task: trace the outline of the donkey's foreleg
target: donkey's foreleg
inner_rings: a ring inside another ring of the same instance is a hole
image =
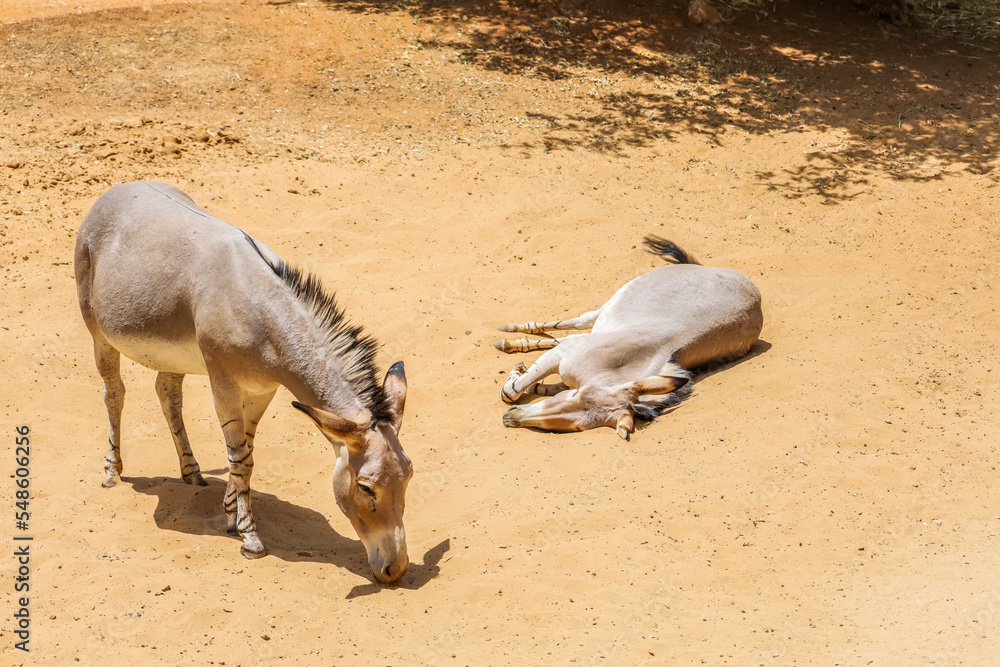
[[[121,439],[121,419],[125,395],[125,387],[120,376],[120,353],[105,340],[94,337],[94,349],[96,365],[104,383],[104,398],[109,418],[108,452],[105,461],[106,480],[102,483],[106,489],[118,484],[123,467],[120,451]]]
[[[243,407],[245,434],[250,452],[252,453],[254,445],[255,434],[259,423],[266,409],[273,398],[277,389],[275,388],[259,394],[246,395],[243,400]]]
[[[182,386],[184,374],[161,372],[157,375],[155,386],[164,416],[170,429],[177,453],[182,477],[186,483],[201,486],[208,486],[201,474],[200,467],[193,454],[186,431],[182,416]]]
[[[241,554],[251,559],[266,556],[266,551],[257,533],[251,509],[250,484],[253,470],[252,439],[248,437],[242,402],[243,396],[238,386],[226,380],[210,375],[216,410],[225,437],[230,474],[224,499],[224,509],[227,521],[227,533],[243,535]]]
[[[520,352],[527,352],[544,349],[550,349],[558,345],[560,339],[548,339],[525,339],[509,340],[503,339],[492,341],[493,346],[499,350],[507,353]]]
[[[541,396],[552,396],[572,388],[562,382],[549,384],[538,382],[525,389],[523,393]]]
[[[507,403],[513,403],[530,388],[549,375],[557,371],[561,358],[561,350],[557,348],[547,352],[537,359],[530,368],[525,368],[523,363],[517,364],[512,370],[501,391],[501,399]]]
[[[248,456],[249,468],[246,478],[248,488],[253,465],[253,460],[252,456],[256,431],[263,414],[276,392],[276,388],[260,394],[244,395],[242,403],[244,434]],[[231,474],[224,502],[227,519],[227,533],[234,535],[244,532],[239,527],[242,523],[239,517],[239,506],[237,490]],[[248,552],[246,541],[240,552],[249,558],[255,558],[266,554],[262,551],[257,555],[252,551]],[[250,500],[248,495],[247,500],[247,509],[249,513]],[[251,525],[255,526],[251,515],[250,519]],[[265,549],[261,542],[260,549]]]
[[[522,324],[510,324],[498,327],[499,331],[514,333],[521,333],[540,334],[546,331],[555,330],[587,329],[591,328],[600,313],[600,309],[588,312],[578,317],[566,320],[562,320],[542,323],[530,322]]]

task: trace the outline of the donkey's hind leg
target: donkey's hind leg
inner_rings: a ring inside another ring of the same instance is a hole
[[[164,416],[170,429],[177,453],[182,477],[186,483],[201,486],[208,486],[201,474],[200,467],[193,454],[182,418],[182,386],[184,375],[165,372],[161,372],[157,375],[155,386]]]
[[[541,334],[546,331],[555,330],[573,330],[588,329],[592,327],[597,318],[600,313],[600,309],[588,312],[578,317],[566,320],[562,320],[542,323],[530,322],[522,324],[509,324],[497,328],[500,331],[511,333],[520,333]]]
[[[510,353],[517,352],[527,352],[552,348],[559,344],[559,339],[522,339],[512,340],[500,339],[492,341],[492,345],[502,352]]]
[[[109,418],[108,452],[105,461],[106,478],[102,485],[106,488],[114,487],[119,480],[123,467],[120,450],[121,440],[121,419],[125,395],[125,387],[120,375],[120,353],[101,336],[94,336],[94,349],[96,365],[104,383],[104,398]]]

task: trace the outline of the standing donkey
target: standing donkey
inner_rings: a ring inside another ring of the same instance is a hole
[[[99,198],[85,218],[78,233],[75,254],[75,273],[81,314],[91,334],[110,421],[105,487],[115,486],[122,470],[120,426],[125,390],[119,371],[120,353],[158,372],[155,387],[179,457],[182,477],[188,484],[205,485],[181,418],[183,375],[207,374],[227,448],[230,476],[223,501],[228,533],[243,535],[242,554],[251,559],[266,555],[251,510],[250,486],[255,429],[280,384],[298,399],[291,404],[308,415],[335,448],[337,459],[332,481],[336,500],[364,543],[375,578],[386,583],[399,579],[409,568],[403,523],[404,495],[413,468],[398,439],[407,389],[402,361],[393,365],[379,385],[374,362],[377,342],[346,321],[344,314],[316,277],[287,266],[271,249],[233,226],[205,212],[178,188],[149,181],[114,186]]]
[[[651,420],[690,394],[691,370],[711,362],[726,362],[746,355],[762,330],[761,294],[749,279],[732,269],[702,267],[672,242],[649,236],[644,240],[648,250],[673,264],[653,270],[625,284],[603,307],[569,320],[541,323],[512,324],[500,327],[499,331],[542,334],[546,331],[591,329],[591,333],[570,335],[558,339],[494,341],[494,346],[507,353],[549,349],[528,369],[520,362],[511,372],[501,392],[502,401],[513,403],[526,394],[551,397],[541,401],[510,408],[502,419],[507,427],[532,427],[563,432],[610,426],[626,441],[634,429],[634,416]],[[558,372],[560,383],[542,384],[543,378]]]

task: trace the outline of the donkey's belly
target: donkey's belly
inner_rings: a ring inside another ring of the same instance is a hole
[[[207,375],[207,370],[200,350],[195,340],[183,341],[155,338],[143,338],[119,335],[120,336],[107,336],[110,343],[124,355],[134,361],[154,370],[173,373]]]

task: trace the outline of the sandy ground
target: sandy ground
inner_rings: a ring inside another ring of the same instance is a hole
[[[684,25],[684,1],[647,8],[599,2],[126,2],[122,0],[1,0],[0,5],[0,342],[4,451],[0,660],[4,664],[491,664],[982,665],[994,661],[1000,631],[998,437],[997,259],[1000,248],[996,47],[883,30],[838,6],[743,15],[715,32]],[[410,389],[401,439],[417,470],[406,499],[410,570],[398,587],[374,584],[361,545],[331,494],[333,451],[280,391],[258,432],[253,506],[269,557],[247,562],[224,531],[225,452],[205,377],[186,381],[186,418],[209,488],[184,486],[147,369],[125,361],[124,483],[102,489],[107,421],[87,333],[77,309],[71,262],[76,229],[93,199],[114,183],[138,179],[168,181],[326,281],[350,315],[381,341],[380,364],[405,360]],[[637,246],[648,232],[669,237],[708,263],[742,270],[763,292],[766,325],[751,357],[700,379],[689,402],[622,442],[610,428],[566,436],[503,428],[499,387],[516,359],[489,346],[500,323],[576,315],[599,305],[623,282],[659,264]],[[16,574],[15,537],[30,536],[30,654],[15,649]],[[30,426],[30,519],[26,530],[15,529],[15,426]]]

